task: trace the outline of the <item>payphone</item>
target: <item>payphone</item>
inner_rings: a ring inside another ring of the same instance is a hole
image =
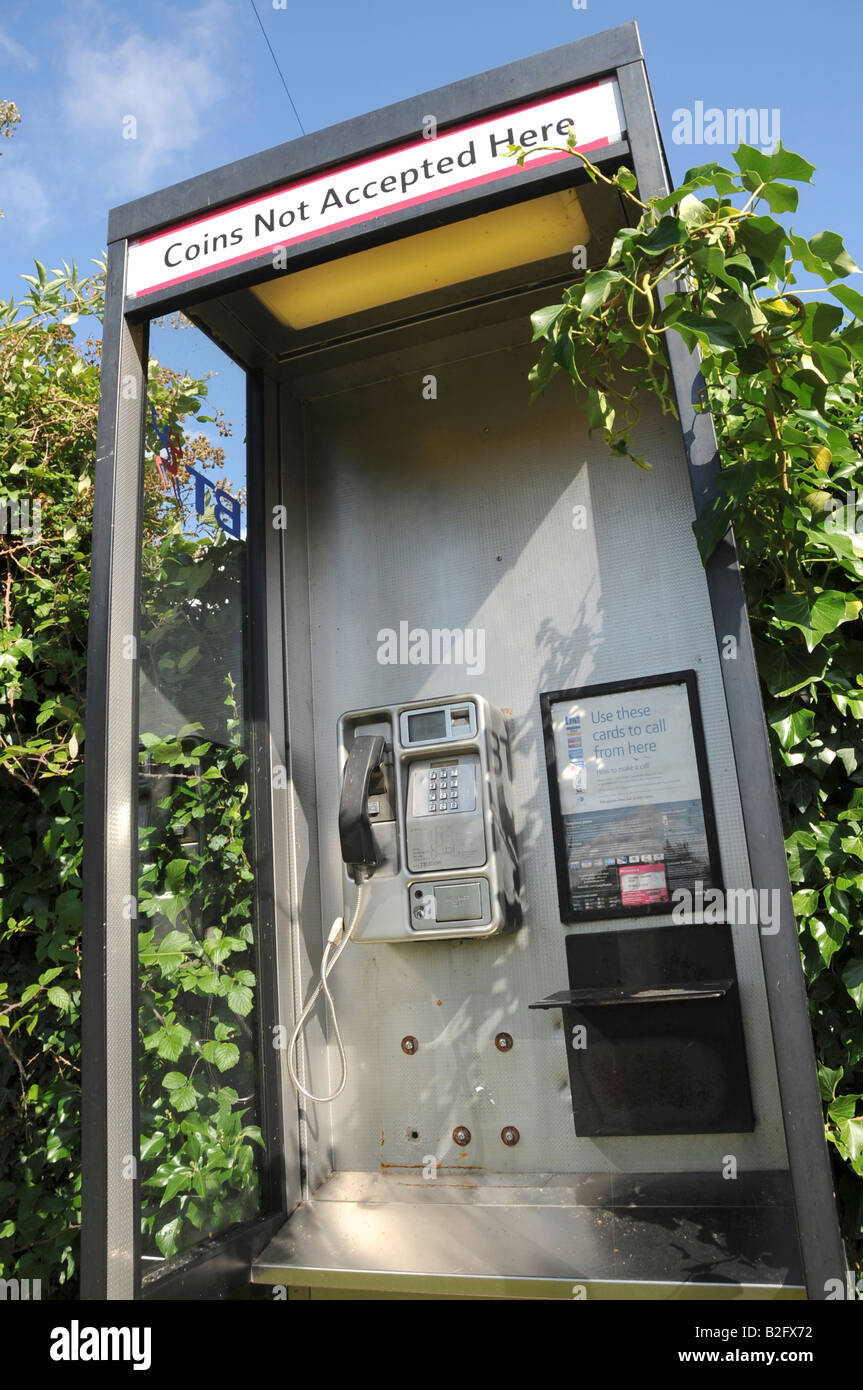
[[[477,694],[346,712],[338,723],[338,761],[343,770],[338,818],[340,850],[344,868],[345,914],[334,921],[322,956],[320,980],[297,1021],[288,1049],[289,1072],[298,1091],[316,1103],[330,1103],[341,1094],[347,1079],[346,1057],[328,979],[348,942],[383,943],[493,936],[521,925],[520,883],[512,805],[512,766],[509,736],[502,713]],[[324,995],[333,1017],[333,1035],[341,1062],[341,1083],[330,1096],[316,1096],[301,1083],[294,1065],[295,1047],[320,994]]]
[[[369,878],[351,938],[358,942],[402,942],[459,937],[487,937],[520,924],[518,869],[512,806],[512,770],[509,738],[503,715],[480,696],[471,695],[345,713],[338,723],[338,746],[343,775],[339,814],[339,834],[347,909],[352,884]]]

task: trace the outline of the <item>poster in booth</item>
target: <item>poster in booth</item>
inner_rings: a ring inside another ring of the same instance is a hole
[[[718,851],[695,672],[682,672],[638,681],[545,693],[541,698],[562,922],[671,912],[674,892],[721,887]]]

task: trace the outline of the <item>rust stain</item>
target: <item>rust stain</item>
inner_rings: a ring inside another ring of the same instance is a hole
[[[441,1006],[442,1004],[442,1000],[438,999],[436,1002],[438,1006]]]
[[[385,1143],[385,1133],[382,1127],[380,1142],[380,1146],[383,1147]]]

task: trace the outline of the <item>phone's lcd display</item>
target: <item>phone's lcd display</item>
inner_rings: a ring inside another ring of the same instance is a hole
[[[444,710],[419,713],[408,716],[409,735],[411,742],[422,742],[446,738],[446,715]]]

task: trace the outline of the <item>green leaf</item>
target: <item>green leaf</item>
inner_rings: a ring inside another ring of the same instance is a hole
[[[61,987],[55,985],[48,989],[48,997],[51,1003],[62,1012],[68,1012],[71,1006],[71,997],[67,991]]]
[[[162,1255],[169,1258],[177,1253],[179,1232],[182,1226],[182,1217],[177,1216],[162,1226],[155,1236],[155,1242]]]
[[[755,186],[767,181],[772,175],[770,156],[760,150],[745,143],[741,143],[737,149],[731,154],[741,173],[752,172],[755,176]]]
[[[784,267],[784,256],[786,241],[785,229],[771,218],[760,216],[750,216],[738,227],[737,238],[753,258],[763,263],[768,270],[778,275],[782,274]]]
[[[850,962],[842,972],[842,980],[844,985],[859,1011],[863,1012],[863,957],[858,957]]]
[[[784,148],[780,141],[776,149],[769,157],[769,174],[771,178],[788,179],[798,182],[810,183],[816,167],[810,163],[801,156]]]
[[[799,708],[769,720],[771,726],[776,732],[782,747],[786,749],[793,747],[805,740],[811,733],[815,719],[815,710]]]
[[[184,1168],[174,1173],[166,1185],[160,1205],[164,1205],[180,1192],[189,1190],[191,1183],[191,1171]]]
[[[819,301],[810,301],[806,306],[807,322],[802,334],[805,342],[810,345],[815,341],[825,342],[831,339],[834,333],[839,327],[843,319],[842,311],[835,305]]]
[[[167,865],[165,871],[165,885],[168,892],[174,894],[180,892],[189,868],[189,861],[185,859],[173,859]]]
[[[725,320],[688,311],[684,311],[676,316],[673,326],[678,329],[683,328],[694,334],[699,340],[720,351],[732,351],[741,344],[740,334],[733,324]]]
[[[713,499],[703,507],[701,512],[691,525],[696,538],[702,562],[706,564],[716,547],[723,538],[732,524],[733,506],[731,499],[724,495]]]
[[[844,1068],[832,1069],[822,1065],[818,1067],[818,1080],[821,1097],[824,1101],[832,1101],[835,1094],[836,1087],[844,1074]]]
[[[197,1106],[198,1095],[194,1087],[189,1081],[182,1085],[172,1089],[170,1095],[170,1102],[174,1109],[181,1113],[189,1110]]]
[[[790,185],[774,181],[767,182],[761,191],[761,195],[767,202],[772,212],[777,213],[792,212],[797,210],[799,198],[798,191]]]
[[[830,291],[840,302],[847,309],[859,320],[863,323],[863,295],[847,286],[833,286]]]
[[[847,934],[847,927],[837,918],[830,916],[823,918],[811,918],[809,924],[810,933],[817,946],[824,963],[829,966],[831,959],[842,944]]]
[[[856,612],[849,612],[846,594],[835,590],[824,590],[813,599],[807,594],[778,594],[774,600],[774,609],[779,627],[793,626],[802,630],[807,647],[810,652],[829,634],[833,632],[841,625],[857,616]]]
[[[547,336],[550,328],[568,306],[560,303],[536,311],[529,317],[534,330],[532,341],[536,341],[540,338]]]
[[[146,1161],[156,1156],[164,1150],[166,1141],[164,1133],[160,1132],[156,1132],[148,1136],[142,1138],[140,1148],[140,1157],[142,1161]]]
[[[621,276],[618,272],[610,270],[600,270],[589,274],[584,281],[584,290],[579,309],[579,322],[584,323],[590,317],[594,310],[604,302],[613,284],[621,282]]]
[[[246,986],[234,984],[228,988],[227,999],[228,1007],[235,1013],[241,1016],[246,1016],[251,1010],[253,1006],[253,997],[252,990]]]
[[[860,270],[845,248],[841,237],[834,232],[826,230],[809,239],[808,244],[814,256],[827,265],[833,272],[834,278],[840,276],[844,277]]]
[[[679,212],[680,221],[690,230],[710,221],[714,214],[704,203],[692,194],[688,194],[680,201]],[[710,248],[716,250],[719,248]]]
[[[191,1039],[191,1031],[176,1022],[165,1027],[161,1032],[157,1050],[158,1055],[166,1060],[173,1061],[177,1060]]]
[[[683,229],[682,223],[676,216],[664,215],[654,230],[639,240],[640,250],[651,256],[658,256],[663,254],[680,241]]]
[[[836,1124],[852,1119],[855,1115],[858,1101],[860,1097],[853,1094],[845,1094],[835,1098],[828,1108],[828,1115]]]
[[[209,1041],[203,1044],[201,1048],[201,1055],[208,1061],[216,1065],[221,1072],[227,1071],[237,1065],[240,1057],[239,1049],[234,1043]],[[230,992],[228,999],[230,1007]]]

